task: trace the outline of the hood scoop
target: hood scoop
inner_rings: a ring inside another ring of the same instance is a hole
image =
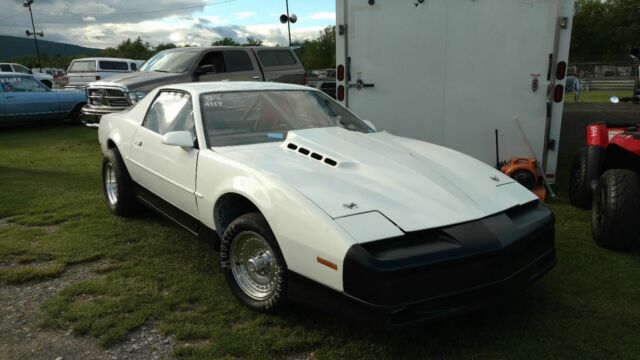
[[[286,148],[290,150],[298,153],[302,155],[323,163],[329,166],[334,167],[338,165],[337,161],[331,158],[325,156],[317,152],[311,150],[307,148],[296,144],[292,142],[286,143]]]

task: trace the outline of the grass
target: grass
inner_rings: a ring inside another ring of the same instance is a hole
[[[226,288],[217,260],[218,253],[207,243],[200,241],[157,215],[146,212],[133,219],[120,219],[109,214],[103,200],[100,185],[100,154],[95,130],[69,126],[2,129],[0,133],[0,282],[17,283],[58,276],[77,264],[99,260],[98,276],[69,286],[42,306],[42,326],[72,328],[74,333],[92,336],[105,346],[125,339],[129,333],[146,323],[157,325],[165,334],[174,334],[181,342],[174,355],[180,358],[198,359],[211,358],[271,359],[313,354],[316,359],[355,358],[389,359],[416,358],[500,358],[517,359],[540,358],[637,358],[640,354],[640,255],[610,252],[596,247],[590,237],[589,212],[570,206],[564,193],[551,205],[557,216],[558,266],[547,276],[509,303],[489,308],[463,317],[402,331],[385,332],[364,328],[303,307],[297,307],[280,316],[267,316],[251,312],[239,305]],[[561,159],[560,178],[566,180],[570,150]]]
[[[631,90],[594,90],[590,91],[586,91],[581,93],[577,101],[576,101],[574,93],[565,93],[565,103],[610,103],[610,98],[613,96],[622,97],[626,97],[631,96]]]

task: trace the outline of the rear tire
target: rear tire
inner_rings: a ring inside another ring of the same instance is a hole
[[[577,207],[584,208],[589,208],[592,204],[592,193],[589,182],[587,178],[587,166],[588,160],[586,148],[581,148],[577,153],[574,158],[572,165],[570,177],[570,183],[569,196],[571,204]]]
[[[105,199],[110,211],[115,215],[125,217],[133,213],[136,206],[134,194],[133,183],[123,162],[120,153],[116,148],[111,148],[104,154],[102,165],[102,182]]]
[[[289,305],[287,267],[276,239],[265,218],[260,213],[248,213],[237,218],[228,226],[224,233],[221,245],[221,263],[226,281],[233,295],[242,303],[253,310],[265,313],[274,313],[284,309]]]
[[[592,235],[595,242],[602,247],[615,250],[626,250],[640,245],[640,176],[631,170],[614,169],[605,172],[599,179],[593,198],[592,221]]]

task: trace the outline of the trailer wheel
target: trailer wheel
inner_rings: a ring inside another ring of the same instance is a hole
[[[640,220],[640,176],[632,170],[614,169],[605,172],[598,181],[593,198],[592,221],[592,237],[599,246],[615,250],[625,250],[640,245],[640,228],[638,224]]]
[[[581,148],[577,153],[574,158],[572,165],[570,177],[570,183],[569,196],[571,204],[577,207],[584,208],[590,208],[592,201],[592,193],[589,182],[587,178],[587,148]]]

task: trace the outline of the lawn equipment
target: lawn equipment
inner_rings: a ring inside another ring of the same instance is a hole
[[[640,186],[640,133],[638,124],[602,123],[594,123],[587,126],[587,146],[579,150],[573,161],[570,178],[570,202],[575,206],[592,209],[592,217],[591,221],[593,238],[598,245],[608,249],[625,250],[640,245]],[[626,102],[640,103],[640,95],[626,98],[611,97],[611,103]]]

